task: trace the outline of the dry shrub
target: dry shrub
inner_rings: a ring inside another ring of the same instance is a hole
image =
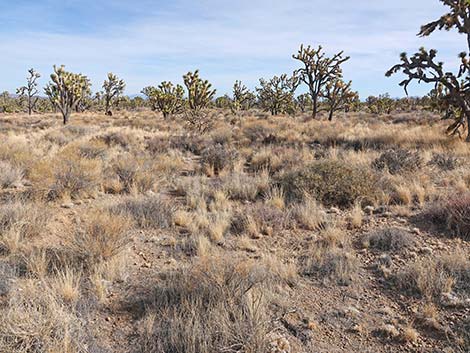
[[[145,148],[150,154],[154,155],[158,155],[167,152],[170,147],[170,141],[169,137],[167,137],[155,136],[146,141],[146,144]]]
[[[270,180],[268,172],[262,172],[253,176],[242,173],[233,173],[222,178],[222,188],[231,200],[247,201],[254,201],[268,191],[270,186]]]
[[[446,153],[434,153],[431,159],[428,163],[428,165],[435,166],[439,168],[440,170],[445,171],[450,171],[454,170],[460,166],[462,165],[462,161],[457,157],[453,155]]]
[[[238,152],[232,148],[228,148],[220,144],[215,145],[211,145],[205,148],[201,153],[200,162],[203,167],[212,169],[216,175],[224,169],[233,169],[234,163],[238,156]]]
[[[274,129],[266,121],[258,120],[245,125],[243,129],[243,133],[248,139],[251,143],[258,142],[263,142],[275,133]]]
[[[395,276],[395,282],[399,288],[411,295],[416,295],[431,300],[439,301],[443,293],[449,293],[453,290],[468,295],[470,294],[470,260],[464,252],[459,252],[452,256],[438,257],[428,257],[407,266]]]
[[[69,198],[75,199],[94,195],[98,190],[102,178],[101,169],[101,163],[96,160],[91,160],[82,158],[72,153],[63,153],[49,160],[45,159],[36,163],[31,172],[31,179],[36,190],[39,194],[44,196],[50,200]]]
[[[293,201],[302,200],[306,193],[326,206],[348,207],[354,204],[358,200],[365,202],[372,202],[377,196],[377,176],[367,168],[361,166],[349,165],[345,161],[335,160],[321,160],[300,169],[287,173],[281,177],[279,181],[286,193],[287,198]]]
[[[73,232],[66,241],[65,246],[67,250],[79,266],[81,265],[84,269],[89,270],[98,265],[109,260],[124,250],[130,240],[130,233],[131,223],[128,218],[105,212],[95,212],[84,217],[83,224],[77,226]]]
[[[11,252],[21,247],[23,243],[28,242],[32,240],[43,232],[48,220],[49,215],[44,206],[18,201],[10,202],[0,205],[0,250]]]
[[[394,227],[390,227],[376,230],[368,234],[363,237],[362,242],[364,246],[383,251],[400,251],[413,245],[414,241],[413,236],[407,231],[403,229]]]
[[[23,137],[17,136],[15,137],[9,137],[2,141],[0,145],[0,161],[4,161],[10,163],[14,167],[21,168],[25,172],[26,176],[28,176],[30,169],[37,159],[37,153],[31,149],[30,145],[30,141]]]
[[[129,156],[122,157],[113,163],[111,169],[112,169],[111,173],[116,177],[118,182],[117,186],[108,183],[106,188],[108,192],[120,193],[121,192],[127,193],[138,192],[145,192],[153,189],[157,180],[157,176],[155,172],[155,164],[151,160],[128,155]],[[114,181],[113,177],[109,178]]]
[[[22,168],[16,167],[8,162],[4,162],[0,160],[0,188],[7,188],[11,187],[15,185],[20,185],[22,181],[24,176],[24,172]]]
[[[73,353],[88,353],[90,345],[86,342],[87,336],[83,319],[76,314],[74,310],[65,305],[47,285],[41,282],[31,280],[17,285],[12,291],[6,304],[0,307],[0,344],[0,351],[11,353],[41,353],[50,352]]]
[[[268,305],[272,287],[284,283],[279,271],[273,272],[269,267],[262,264],[225,257],[213,257],[208,259],[203,259],[186,268],[168,274],[156,289],[154,306],[142,323],[142,352],[149,353],[180,352],[197,353],[240,351],[251,353],[265,352],[269,348],[267,334],[272,328]]]
[[[105,143],[99,140],[92,140],[87,142],[83,143],[78,146],[78,153],[80,157],[90,159],[98,159],[96,158],[104,159],[106,155],[108,148]]]
[[[359,261],[352,253],[342,248],[334,247],[331,248],[319,246],[311,251],[305,260],[303,274],[310,276],[314,276],[321,279],[329,279],[334,281],[341,285],[348,285],[352,283],[357,275],[359,268]]]
[[[418,151],[415,152],[407,150],[401,149],[392,149],[382,153],[372,164],[375,169],[380,170],[386,169],[392,174],[396,174],[406,172],[413,172],[421,168],[423,160]]]
[[[205,139],[203,137],[195,135],[185,135],[183,136],[174,136],[170,138],[170,147],[177,150],[190,152],[199,155],[206,145]]]
[[[303,201],[299,204],[295,204],[292,209],[294,218],[301,227],[308,230],[317,230],[323,227],[327,219],[327,215],[324,209],[314,200],[306,196]]]
[[[172,226],[175,208],[171,203],[164,199],[159,195],[155,195],[151,196],[135,198],[130,198],[112,207],[110,212],[117,214],[128,216],[134,219],[135,223],[142,228],[168,228]]]
[[[103,135],[99,137],[100,140],[104,142],[107,146],[111,147],[114,146],[118,146],[124,148],[129,148],[132,144],[136,143],[135,136],[124,132],[119,131],[121,132],[110,132]]]
[[[470,240],[470,194],[465,194],[460,196],[455,196],[435,204],[427,211],[427,215],[438,225],[446,225],[449,231],[456,233],[454,235],[466,240]]]

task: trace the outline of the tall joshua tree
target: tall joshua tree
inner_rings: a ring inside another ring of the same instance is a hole
[[[320,46],[316,49],[309,46],[305,48],[302,43],[297,54],[292,56],[295,59],[300,61],[304,66],[294,72],[299,75],[301,81],[305,83],[308,87],[312,102],[312,118],[316,117],[318,110],[320,96],[322,91],[328,83],[338,78],[342,78],[342,72],[341,65],[351,57],[343,57],[343,51],[336,54],[331,57],[327,57]]]
[[[38,92],[37,85],[37,81],[41,75],[32,68],[28,70],[29,75],[26,86],[23,86],[17,89],[16,93],[19,95],[21,100],[26,100],[28,110],[28,114],[31,115],[38,101],[39,97],[37,97]]]
[[[437,61],[437,50],[422,48],[410,57],[405,53],[400,54],[401,63],[394,66],[385,74],[390,76],[398,72],[403,73],[408,77],[400,83],[408,95],[408,87],[411,82],[415,81],[433,84],[435,89],[443,92],[440,98],[445,110],[444,118],[453,120],[447,131],[450,135],[461,134],[461,130],[467,129],[466,141],[470,143],[470,64],[468,55],[465,51],[459,55],[461,63],[459,71],[455,73],[445,71],[443,62]],[[450,8],[450,12],[445,14],[439,19],[422,26],[418,35],[426,37],[438,29],[450,30],[454,28],[467,36],[467,48],[470,52],[470,0],[439,0]]]
[[[111,116],[112,114],[111,107],[117,103],[120,97],[123,93],[125,89],[126,85],[123,79],[119,79],[114,73],[108,73],[107,80],[104,81],[102,88],[103,88],[103,93],[100,95],[103,97],[105,104],[105,115]]]
[[[50,76],[51,80],[45,88],[45,92],[53,105],[55,107],[60,111],[63,117],[63,123],[67,124],[69,120],[71,112],[75,109],[81,100],[90,89],[91,84],[88,78],[81,74],[77,74],[66,71],[63,65],[59,67],[54,65],[54,73]]]

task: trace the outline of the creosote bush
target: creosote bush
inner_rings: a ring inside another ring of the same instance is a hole
[[[226,168],[232,168],[235,161],[238,156],[238,154],[236,150],[232,148],[228,148],[219,144],[206,147],[202,152],[200,162],[202,165],[204,167],[213,169],[213,173],[217,174]]]
[[[320,160],[299,169],[287,173],[280,177],[279,183],[282,185],[288,199],[292,201],[302,200],[305,193],[327,206],[349,207],[354,204],[357,200],[361,200],[366,203],[373,202],[376,197],[377,193],[376,187],[377,179],[376,175],[367,168],[359,165],[352,165],[340,160]]]

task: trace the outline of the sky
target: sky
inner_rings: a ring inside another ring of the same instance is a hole
[[[359,92],[362,98],[387,92],[396,97],[404,96],[403,89],[397,86],[404,76],[385,77],[384,72],[398,62],[401,52],[415,53],[421,46],[438,49],[439,57],[450,71],[458,65],[458,53],[466,49],[466,39],[456,32],[440,32],[426,38],[416,37],[421,25],[436,19],[447,10],[438,0],[214,0],[16,0],[0,0],[0,90],[14,92],[16,88],[24,84],[28,69],[32,67],[42,74],[39,82],[42,87],[47,83],[54,64],[64,64],[68,70],[85,74],[91,79],[93,91],[99,91],[108,71],[114,73],[127,82],[126,94],[132,95],[140,92],[143,87],[167,80],[182,84],[182,74],[199,68],[202,77],[209,80],[217,90],[217,95],[230,94],[235,80],[240,80],[252,90],[258,85],[259,79],[292,72],[299,66],[292,56],[302,44],[316,46],[321,45],[329,55],[342,50],[351,58],[344,66],[344,79],[353,81],[353,88]],[[423,95],[433,87],[424,84],[410,87],[410,95]]]

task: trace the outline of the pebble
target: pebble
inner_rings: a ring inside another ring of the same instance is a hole
[[[70,202],[68,203],[63,203],[61,206],[62,208],[69,209],[74,207],[74,204]]]

